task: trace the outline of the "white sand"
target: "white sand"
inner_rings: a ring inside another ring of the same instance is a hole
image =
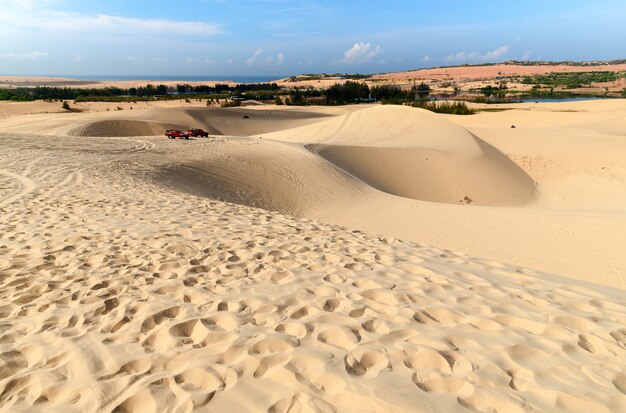
[[[517,110],[466,117],[439,116],[414,109],[389,107],[212,109],[151,109],[109,112],[10,114],[0,110],[0,410],[160,412],[217,411],[292,412],[386,412],[477,411],[614,412],[626,410],[626,260],[622,235],[626,230],[624,101],[519,106]],[[138,135],[169,125],[200,126],[228,136],[184,141]]]

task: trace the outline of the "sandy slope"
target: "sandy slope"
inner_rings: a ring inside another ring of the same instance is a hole
[[[419,200],[454,203],[467,199],[479,205],[510,204],[526,203],[534,198],[535,185],[531,178],[503,154],[466,130],[425,110],[396,106],[375,106],[295,129],[289,129],[265,135],[264,138],[285,141],[295,141],[309,144],[308,148],[370,185],[386,193]]]
[[[170,411],[347,412],[514,411],[611,412],[626,410],[626,301],[622,234],[626,231],[623,108],[618,101],[551,105],[519,105],[516,110],[460,118],[433,115],[419,110],[384,107],[309,108],[213,110],[207,108],[8,116],[0,122],[0,411]],[[169,124],[214,128],[215,138],[176,142],[159,137],[124,136],[152,131]],[[464,205],[459,198],[462,193],[488,206]],[[441,202],[423,201],[439,195]]]

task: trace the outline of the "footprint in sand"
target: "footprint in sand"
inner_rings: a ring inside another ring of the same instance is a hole
[[[493,389],[482,387],[476,387],[470,395],[464,396],[460,396],[456,399],[460,405],[474,412],[485,413],[501,412],[514,413],[526,413],[525,407],[526,403],[522,397],[515,395],[503,394]]]
[[[162,311],[156,313],[146,318],[142,324],[141,328],[141,332],[144,333],[148,332],[156,326],[162,323],[165,319],[170,318],[170,319],[174,318],[178,316],[180,312],[180,307],[174,306]]]
[[[613,331],[610,332],[611,337],[614,339],[621,348],[626,349],[626,328],[622,329]]]
[[[304,413],[337,413],[337,409],[330,403],[319,397],[302,393],[295,393],[294,395],[280,399],[276,402],[268,409],[268,413],[293,413],[297,412]]]
[[[614,378],[612,382],[615,387],[621,392],[626,395],[626,374],[620,374]]]
[[[424,348],[416,351],[410,351],[412,352],[405,351],[405,355],[404,364],[409,368],[416,371],[431,370],[446,373],[452,373],[451,367],[447,359],[439,352],[431,349]]]
[[[169,333],[176,338],[189,339],[194,343],[198,343],[205,339],[209,332],[208,328],[206,327],[200,319],[194,319],[181,323],[177,324],[173,326],[169,329]]]
[[[349,374],[357,376],[362,376],[366,378],[374,378],[382,371],[390,366],[390,362],[385,352],[377,349],[369,349],[361,347],[354,350],[347,355],[344,360],[346,370]]]
[[[254,378],[260,378],[268,375],[275,370],[284,366],[289,362],[293,349],[289,343],[277,338],[265,338],[254,344],[248,351],[250,355],[257,356],[261,356],[258,367],[254,373]]]
[[[354,348],[357,343],[361,341],[361,336],[358,331],[347,327],[331,327],[321,332],[317,337],[320,342],[342,349],[349,350]]]
[[[142,389],[113,409],[113,413],[157,413],[157,403],[149,389]]]
[[[430,372],[417,372],[413,374],[412,381],[422,390],[429,393],[443,394],[448,393],[454,393],[461,397],[466,397],[471,395],[474,390],[474,386],[462,377],[455,376]]]
[[[305,324],[296,322],[284,322],[276,325],[275,331],[280,332],[299,339],[306,337],[309,332],[307,327]]]
[[[223,390],[225,386],[224,380],[222,378],[216,371],[211,368],[205,369],[194,368],[187,370],[182,373],[175,376],[175,382],[184,390],[188,392],[202,392],[207,394],[211,394],[217,391]]]
[[[130,375],[140,375],[145,373],[149,371],[152,367],[152,363],[149,358],[146,357],[133,360],[125,364],[120,368],[119,373],[124,373]]]

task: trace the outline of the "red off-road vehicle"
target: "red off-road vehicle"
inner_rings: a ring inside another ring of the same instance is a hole
[[[170,139],[178,139],[176,138],[183,139],[189,139],[189,135],[188,133],[177,130],[168,130],[165,132],[165,136],[166,136]]]
[[[188,132],[187,132],[189,136],[194,137],[207,137],[207,139],[209,135],[210,134],[202,129],[193,128],[195,129],[189,129]]]

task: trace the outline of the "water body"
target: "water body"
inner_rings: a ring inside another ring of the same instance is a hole
[[[231,81],[239,83],[263,83],[272,82],[288,76],[235,76],[184,76],[139,76],[117,75],[54,75],[53,77],[59,77],[70,78],[78,80],[89,81],[150,81],[155,83],[169,81],[175,81],[183,83],[188,82],[213,81]]]

